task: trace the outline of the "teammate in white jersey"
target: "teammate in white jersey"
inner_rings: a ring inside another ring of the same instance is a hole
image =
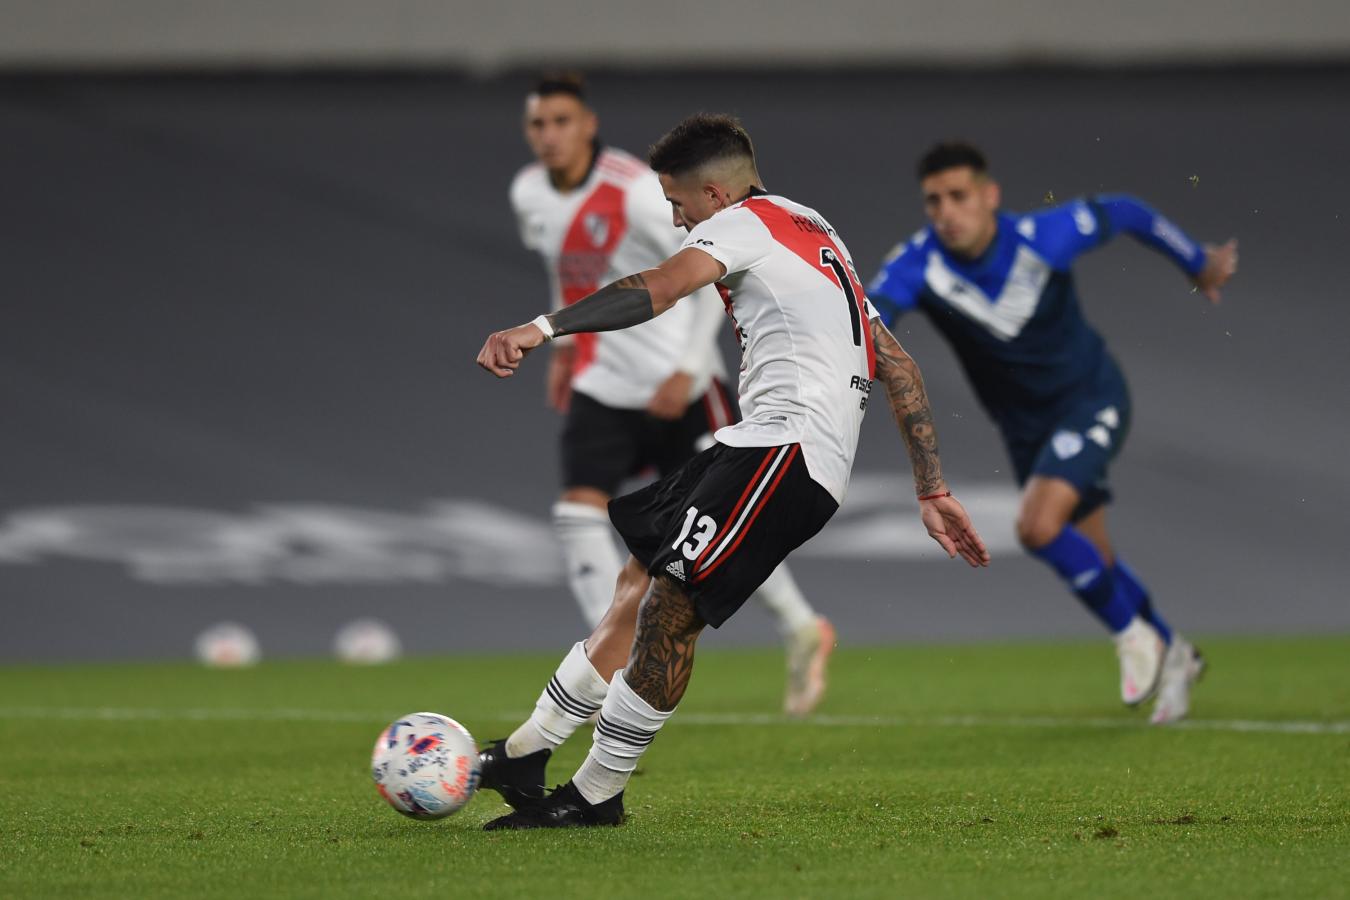
[[[938,457],[933,419],[917,366],[871,312],[845,247],[830,224],[814,211],[763,191],[749,136],[734,118],[701,114],[687,119],[654,145],[649,156],[679,225],[690,230],[681,250],[658,266],[618,280],[565,309],[487,338],[478,363],[498,377],[512,376],[527,352],[563,334],[623,329],[648,321],[705,285],[717,284],[736,324],[744,355],[739,389],[745,420],[716,432],[716,443],[673,475],[610,503],[610,517],[631,551],[610,609],[589,639],[574,646],[541,694],[533,714],[510,738],[482,751],[482,785],[498,790],[516,811],[486,824],[488,830],[620,824],[623,792],[639,758],[678,705],[692,672],[695,644],[704,627],[723,623],[786,556],[823,527],[843,499],[873,376],[883,381],[908,451],[924,526],[951,556],[986,566],[990,557],[961,505],[945,486]],[[571,781],[544,797],[544,768],[551,751],[598,711],[592,749]]]
[[[554,342],[547,383],[548,403],[567,417],[561,439],[563,491],[553,510],[553,523],[562,548],[570,588],[589,627],[594,628],[609,607],[623,562],[614,541],[606,505],[625,480],[650,467],[661,477],[672,473],[712,442],[712,432],[737,420],[724,384],[725,372],[715,341],[725,316],[716,291],[709,285],[658,318],[618,332],[561,336]],[[684,233],[674,226],[657,177],[645,163],[618,149],[603,146],[596,137],[598,119],[585,100],[582,81],[572,74],[541,78],[526,99],[525,136],[537,161],[519,171],[509,192],[523,243],[542,257],[550,282],[553,310],[561,309],[625,274],[654,266],[677,251]],[[799,717],[813,711],[825,694],[827,660],[836,642],[833,626],[815,612],[784,565],[771,574],[755,594],[776,618],[788,653],[784,711]]]

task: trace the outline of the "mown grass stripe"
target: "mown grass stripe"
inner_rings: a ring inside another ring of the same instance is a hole
[[[953,715],[949,716],[881,716],[824,714],[798,719],[776,714],[702,713],[692,712],[675,716],[670,722],[678,725],[756,727],[774,726],[903,728],[908,727],[950,728],[984,728],[988,727],[1037,728],[1134,729],[1152,727],[1141,719],[1090,717]],[[353,722],[383,723],[400,713],[292,708],[211,708],[51,707],[0,707],[0,720],[13,719],[213,721],[303,721],[338,723]],[[1171,729],[1249,733],[1310,734],[1350,734],[1350,721],[1268,720],[1211,720],[1196,718],[1166,726]],[[523,720],[524,712],[501,712],[475,718],[507,722]]]

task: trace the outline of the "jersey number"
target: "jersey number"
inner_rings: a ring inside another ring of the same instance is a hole
[[[681,549],[685,557],[692,561],[697,560],[712,539],[716,531],[716,524],[710,516],[704,515],[700,517],[696,507],[689,507],[680,534],[672,544],[671,549]],[[698,531],[691,536],[697,518]]]
[[[820,247],[820,265],[824,268],[831,269],[835,274],[841,286],[845,296],[852,328],[853,343],[857,346],[862,346],[862,328],[859,321],[860,313],[860,308],[856,294],[845,263],[839,259],[831,247]]]

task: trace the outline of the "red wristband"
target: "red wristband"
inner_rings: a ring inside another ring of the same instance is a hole
[[[949,490],[947,491],[918,497],[919,502],[944,498],[952,496],[952,492]]]

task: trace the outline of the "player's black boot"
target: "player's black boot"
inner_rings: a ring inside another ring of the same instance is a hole
[[[545,781],[546,766],[552,751],[548,749],[543,749],[522,757],[512,758],[507,756],[505,738],[493,742],[479,752],[480,770],[480,788],[489,788],[498,792],[506,803],[518,810],[540,804],[546,798]]]
[[[567,784],[557,787],[548,797],[532,806],[517,808],[515,812],[485,823],[484,830],[508,830],[542,828],[617,826],[625,820],[621,793],[598,804],[589,804],[570,780]]]

